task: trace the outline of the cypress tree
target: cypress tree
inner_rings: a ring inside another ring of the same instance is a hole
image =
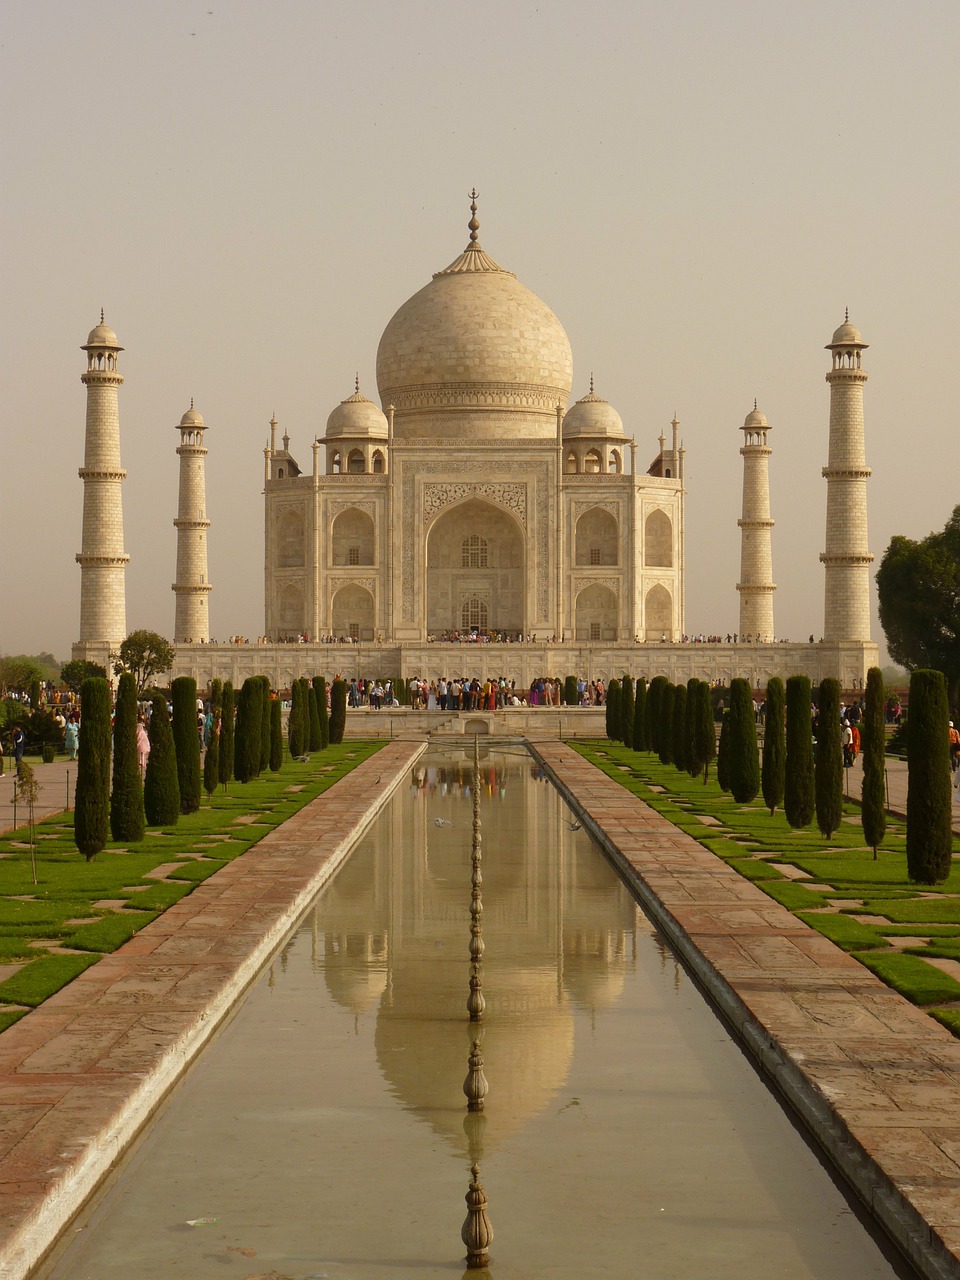
[[[147,823],[152,826],[171,826],[177,823],[180,813],[180,800],[176,758],[171,724],[165,696],[157,693],[152,700],[152,711],[148,731],[150,746],[144,781],[144,804]]]
[[[322,746],[322,735],[316,689],[311,683],[308,687],[309,729],[309,751],[319,751]]]
[[[666,677],[658,676],[652,680],[648,693],[646,704],[646,720],[645,731],[647,750],[655,753],[659,753],[660,737],[660,705],[663,689],[668,683]]]
[[[941,672],[929,670],[916,670],[911,674],[907,726],[908,785],[907,800],[907,867],[910,880],[924,884],[935,884],[946,880],[950,872],[952,851],[951,786],[948,727],[949,713],[946,684]]]
[[[199,810],[201,797],[201,778],[199,741],[197,725],[197,688],[195,678],[184,676],[175,679],[171,685],[171,696],[173,707],[173,735],[176,754],[181,813],[186,815]]]
[[[248,677],[241,688],[238,701],[235,743],[234,775],[239,782],[245,783],[256,777],[260,758],[260,738],[261,710],[260,687],[255,677]]]
[[[625,673],[621,686],[621,709],[620,713],[621,727],[621,741],[627,746],[632,748],[633,742],[635,707],[634,687],[632,677]]]
[[[81,689],[81,717],[79,737],[74,822],[75,844],[88,862],[106,845],[109,827],[109,815],[111,704],[109,685],[104,677],[90,677],[83,681]]]
[[[607,738],[615,742],[621,740],[621,696],[620,683],[618,679],[612,678],[608,684],[605,702],[605,726]]]
[[[722,713],[721,726],[717,750],[717,780],[721,790],[725,793],[730,793],[729,760],[729,749],[730,741],[729,724],[730,714],[729,709],[724,709]]]
[[[265,676],[260,676],[260,706],[261,716],[260,725],[258,775],[268,768],[270,759],[271,743],[271,692],[269,678]]]
[[[304,754],[302,687],[299,680],[294,680],[291,687],[291,702],[288,719],[288,742],[291,757],[295,759]]]
[[[866,843],[872,847],[875,861],[878,856],[878,847],[885,836],[886,822],[884,777],[885,767],[884,683],[880,668],[872,667],[868,670],[863,720],[861,724],[862,768],[861,820]]]
[[[738,677],[731,682],[731,699],[729,729],[729,772],[730,790],[735,800],[741,804],[748,803],[756,797],[760,786],[759,758],[754,707],[751,687],[747,680]]]
[[[227,681],[223,684],[219,744],[219,779],[224,788],[234,775],[235,717],[234,689],[231,681]]]
[[[564,679],[563,698],[565,705],[572,706],[577,706],[579,703],[579,698],[577,690],[577,680],[575,676],[569,675]]]
[[[638,751],[644,751],[648,749],[648,745],[646,737],[647,721],[647,712],[646,708],[647,696],[647,685],[645,677],[641,677],[637,682],[635,692],[633,750]]]
[[[316,693],[318,713],[321,735],[320,749],[324,749],[329,746],[329,711],[327,703],[327,689],[325,677],[313,677],[313,687]],[[404,688],[404,682],[400,680],[394,680],[394,694],[402,706],[402,692]]]
[[[815,792],[817,825],[822,835],[827,839],[836,831],[842,818],[843,802],[843,767],[842,732],[840,716],[840,692],[837,680],[828,677],[820,683],[818,698],[818,726],[815,759]]]
[[[283,756],[282,709],[279,699],[274,698],[270,702],[271,731],[270,738],[270,752],[269,767],[272,772],[278,772],[281,768]]]
[[[210,709],[212,720],[210,736],[203,759],[203,782],[204,788],[209,798],[216,789],[219,779],[219,765],[221,728],[222,684],[219,679],[214,679],[211,684]]]
[[[131,673],[125,671],[120,675],[114,715],[113,738],[113,781],[110,805],[110,827],[113,840],[136,844],[144,839],[145,832],[145,819],[143,801],[143,785],[139,765],[137,742],[137,693],[135,679]]]
[[[700,681],[697,688],[696,733],[697,755],[702,764],[704,785],[707,781],[710,761],[714,759],[717,753],[717,745],[714,709],[711,688],[705,681]]]
[[[693,777],[698,777],[704,765],[699,753],[700,743],[697,732],[698,700],[698,692],[701,681],[694,676],[687,681],[686,690],[684,730],[684,758],[686,771]]]
[[[346,682],[341,678],[336,678],[331,689],[331,701],[329,725],[330,731],[330,744],[335,745],[342,743],[346,720],[347,692]]]
[[[686,715],[687,687],[682,684],[677,684],[674,689],[671,734],[671,752],[674,765],[678,770],[685,771],[687,767],[686,744]]]
[[[788,678],[786,685],[786,748],[784,802],[784,813],[791,827],[798,829],[809,826],[815,810],[814,790],[814,766],[811,713],[811,685],[807,676],[795,675]]]
[[[673,684],[665,679],[664,684],[661,689],[658,704],[658,757],[661,763],[668,764],[673,762],[672,745],[673,712],[675,693],[675,688]]]
[[[785,691],[783,681],[778,677],[774,677],[767,683],[765,699],[765,721],[761,776],[763,797],[772,817],[783,802],[785,786],[786,754],[785,715]]]

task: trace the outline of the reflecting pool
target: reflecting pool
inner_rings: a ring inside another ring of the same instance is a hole
[[[484,1021],[468,1022],[473,750],[430,749],[175,1094],[99,1200],[69,1228],[67,1252],[38,1273],[47,1280],[207,1280],[419,1280],[465,1274],[461,1231],[472,1162],[478,1164],[494,1231],[489,1274],[499,1280],[830,1278],[856,1280],[909,1275],[877,1243],[623,885],[522,747],[481,750],[482,892]],[[467,1119],[463,1085],[473,1038],[479,1038],[489,1091],[482,1115]]]

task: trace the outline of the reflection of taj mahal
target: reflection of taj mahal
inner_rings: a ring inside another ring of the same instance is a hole
[[[356,389],[333,410],[302,468],[274,419],[264,454],[265,548],[265,638],[258,644],[210,644],[207,542],[211,534],[205,499],[206,423],[192,404],[179,423],[180,486],[177,519],[175,675],[230,679],[236,687],[249,675],[266,674],[277,689],[316,673],[389,677],[502,676],[523,686],[547,674],[605,680],[625,674],[728,681],[740,675],[761,686],[773,675],[835,676],[847,687],[859,685],[879,656],[870,636],[870,564],[868,548],[861,333],[846,318],[831,337],[830,394],[823,624],[819,643],[776,643],[769,472],[771,426],[755,404],[743,423],[739,642],[684,644],[684,457],[678,423],[641,457],[618,412],[593,389],[571,405],[572,355],[567,335],[551,309],[480,248],[474,198],[465,251],[399,308],[384,330],[377,354],[378,406]],[[73,655],[103,662],[126,635],[118,396],[120,343],[102,318],[86,342],[87,427],[85,444],[80,636]],[[463,638],[512,641],[461,647]]]
[[[473,631],[595,642],[679,637],[683,629],[683,459],[675,422],[670,449],[663,438],[653,464],[638,471],[636,447],[615,409],[592,390],[568,409],[573,360],[567,335],[550,309],[480,248],[475,203],[467,249],[400,308],[385,329],[376,355],[380,409],[357,390],[330,413],[323,438],[313,442],[312,470],[302,471],[273,421],[266,457],[266,633],[269,640],[325,637],[414,642]]]

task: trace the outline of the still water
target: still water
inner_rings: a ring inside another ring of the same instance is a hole
[[[428,752],[177,1091],[106,1193],[68,1230],[69,1250],[39,1274],[46,1280],[232,1280],[417,1280],[464,1275],[462,1229],[471,1160],[478,1161],[494,1235],[489,1273],[498,1280],[773,1280],[859,1280],[908,1275],[885,1255],[613,871],[521,748],[505,748],[481,754],[485,1018],[480,1033],[467,1020],[473,759],[449,747]],[[489,1094],[480,1124],[465,1126],[464,1080],[473,1035],[480,1034]]]

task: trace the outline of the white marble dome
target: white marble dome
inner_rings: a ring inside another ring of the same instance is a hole
[[[326,439],[332,439],[350,437],[366,437],[387,438],[388,426],[385,416],[376,405],[361,394],[358,383],[354,394],[340,403],[329,415],[326,427]]]
[[[86,343],[82,349],[86,350],[91,347],[102,347],[123,350],[118,341],[117,336],[111,328],[104,323],[101,312],[101,322],[90,331]]]
[[[612,405],[594,392],[592,377],[591,388],[588,394],[576,402],[568,411],[563,420],[563,438],[578,437],[613,437],[624,440],[624,428],[620,414]]]
[[[471,224],[471,241],[463,253],[399,308],[384,330],[377,353],[377,380],[382,406],[395,405],[395,435],[402,437],[554,437],[557,406],[566,407],[572,380],[572,352],[565,330],[549,307],[486,254],[475,240],[475,218]]]

